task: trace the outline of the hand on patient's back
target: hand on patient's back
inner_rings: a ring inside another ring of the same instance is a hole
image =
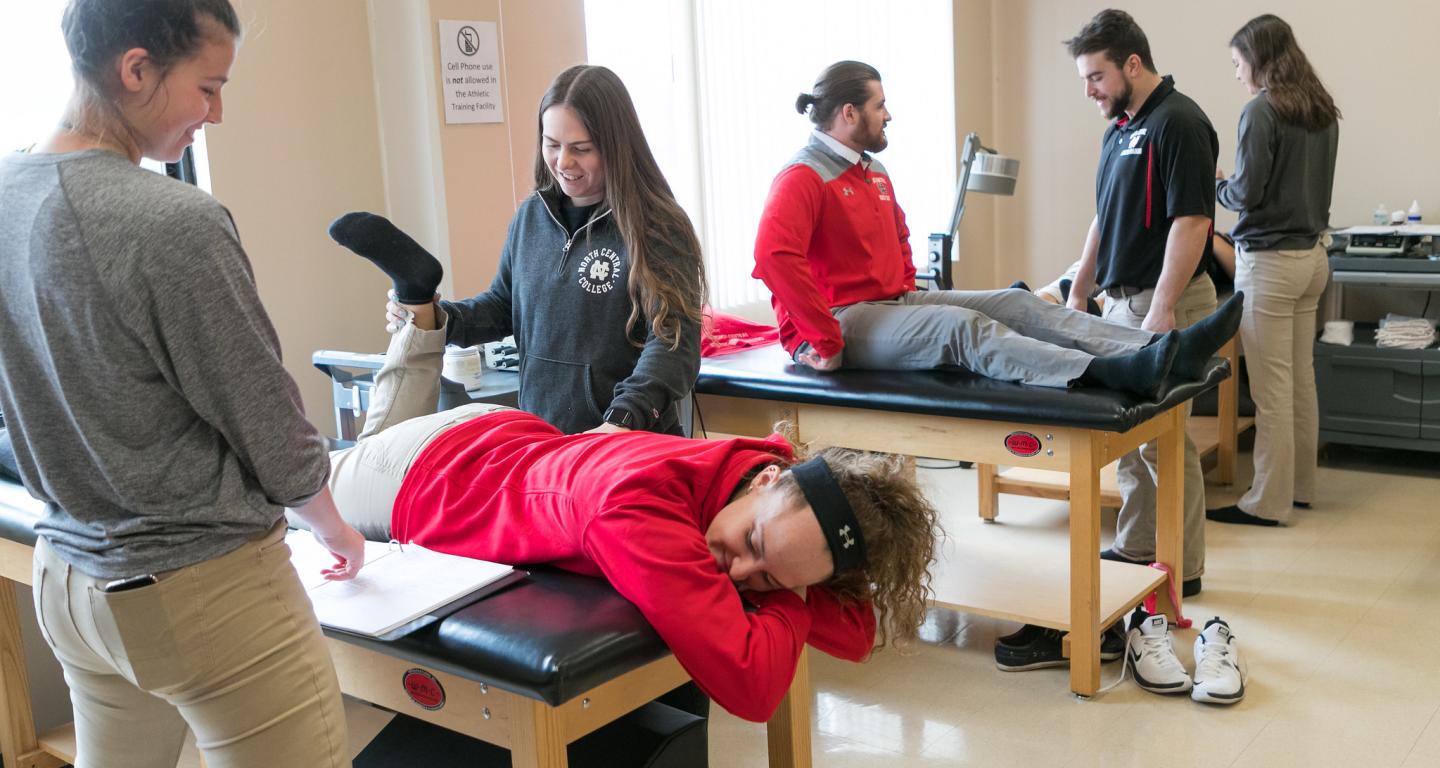
[[[318,542],[336,557],[336,563],[333,567],[321,570],[327,580],[335,581],[352,579],[359,573],[364,563],[365,552],[364,545],[365,541],[362,535],[352,527],[348,526],[332,535],[326,536],[316,532],[312,532]]]
[[[628,428],[607,422],[602,422],[601,424],[589,430],[585,430],[585,434],[598,434],[628,432],[632,430]]]
[[[816,350],[811,349],[801,353],[798,357],[799,362],[821,372],[831,372],[839,369],[843,358],[843,352],[829,358],[822,358]]]

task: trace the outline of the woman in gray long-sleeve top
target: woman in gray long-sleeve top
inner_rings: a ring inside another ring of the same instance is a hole
[[[324,440],[305,419],[296,387],[281,365],[279,341],[260,303],[250,267],[227,210],[194,187],[139,168],[141,158],[175,162],[205,124],[221,122],[221,91],[229,76],[241,28],[228,0],[70,0],[62,24],[77,86],[57,131],[29,153],[0,159],[0,397],[23,484],[48,507],[38,524],[33,586],[40,629],[64,669],[75,714],[77,767],[174,766],[189,727],[211,766],[349,766],[346,730],[337,680],[315,616],[285,547],[284,507],[293,507],[338,559],[329,576],[348,579],[363,563],[363,539],[338,516],[325,484],[330,466]]]
[[[1249,370],[1251,392],[1257,408],[1254,484],[1235,505],[1206,512],[1208,518],[1222,522],[1274,525],[1289,522],[1293,507],[1307,508],[1314,498],[1319,420],[1312,358],[1318,300],[1328,280],[1325,240],[1337,151],[1340,113],[1284,21],[1267,13],[1248,22],[1229,41],[1237,78],[1253,96],[1240,117],[1235,173],[1229,178],[1217,170],[1217,202],[1240,215],[1232,232],[1237,246],[1235,284],[1247,297],[1240,331]]]

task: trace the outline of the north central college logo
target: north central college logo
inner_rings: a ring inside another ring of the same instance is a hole
[[[580,263],[578,267],[579,285],[585,291],[594,294],[604,294],[613,289],[616,284],[621,265],[618,253],[608,248],[600,248],[589,252]]]

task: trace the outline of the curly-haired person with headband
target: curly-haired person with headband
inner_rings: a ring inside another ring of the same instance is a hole
[[[24,486],[48,507],[38,522],[33,584],[39,626],[64,670],[75,715],[76,765],[82,768],[175,765],[189,728],[209,765],[263,768],[349,765],[346,726],[337,679],[323,637],[284,543],[284,506],[292,506],[339,561],[328,575],[347,579],[362,567],[364,540],[337,515],[325,483],[329,469],[324,439],[305,418],[298,390],[281,363],[279,341],[257,295],[254,277],[229,212],[207,193],[139,167],[142,158],[176,162],[199,129],[222,120],[222,97],[239,44],[240,24],[227,0],[71,0],[61,24],[73,64],[76,88],[56,132],[29,154],[0,159],[0,396]]]
[[[1232,233],[1237,244],[1235,285],[1251,297],[1239,326],[1250,376],[1250,392],[1257,406],[1253,485],[1235,504],[1207,511],[1207,518],[1221,522],[1272,526],[1290,521],[1294,507],[1306,508],[1314,498],[1318,448],[1318,402],[1314,374],[1313,351],[1318,303],[1330,276],[1325,243],[1337,154],[1340,112],[1284,20],[1268,14],[1249,20],[1229,41],[1236,77],[1252,97],[1241,112],[1234,176],[1216,170],[1216,198],[1221,205],[1240,214]]]
[[[748,720],[766,721],[785,695],[806,642],[838,658],[863,661],[876,645],[878,611],[881,643],[914,638],[924,614],[929,565],[938,533],[937,514],[896,458],[832,448],[805,457],[778,434],[767,439],[695,440],[646,432],[566,435],[526,412],[481,403],[433,414],[445,337],[432,304],[408,305],[415,317],[393,336],[362,435],[354,447],[333,453],[332,490],[345,517],[370,539],[411,541],[447,553],[517,564],[546,564],[605,579],[640,610],[701,689],[729,712]]]
[[[698,377],[700,320],[705,288],[701,250],[691,222],[676,201],[651,152],[626,87],[612,71],[601,66],[578,65],[557,75],[538,106],[534,192],[522,201],[510,225],[496,276],[487,292],[461,301],[438,301],[449,343],[467,347],[514,334],[521,359],[519,405],[565,432],[643,430],[681,434],[679,407]],[[406,304],[430,303],[441,280],[440,267],[420,246],[386,220],[373,214],[355,213],[340,218],[330,228],[334,239],[380,266],[395,282],[387,313],[392,331],[403,325]]]

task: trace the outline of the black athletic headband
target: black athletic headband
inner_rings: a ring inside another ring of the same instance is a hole
[[[819,522],[832,554],[835,574],[865,564],[866,549],[860,527],[849,502],[825,461],[818,457],[789,468]]]

